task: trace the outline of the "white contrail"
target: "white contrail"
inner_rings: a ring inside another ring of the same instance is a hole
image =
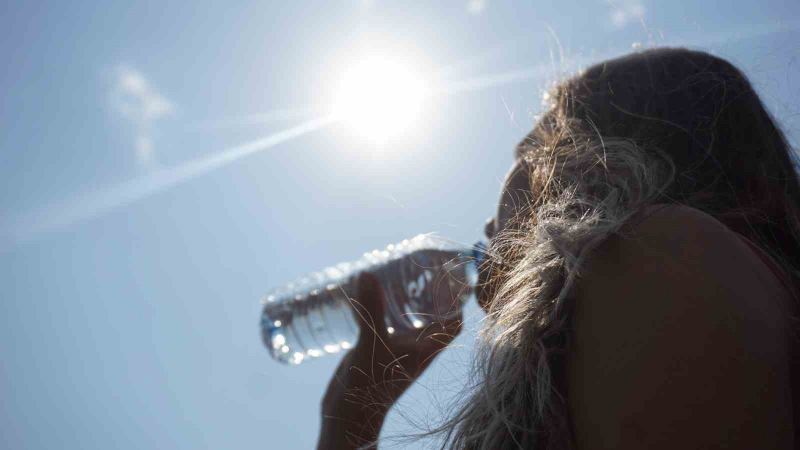
[[[250,142],[226,149],[216,154],[190,161],[173,168],[159,169],[151,174],[105,189],[80,195],[58,204],[30,212],[21,216],[9,223],[3,223],[0,229],[2,240],[1,245],[26,241],[40,234],[58,230],[71,225],[84,222],[116,208],[132,203],[170,187],[231,163],[246,156],[266,150],[282,143],[317,130],[334,122],[333,117],[324,117],[308,121],[296,126]]]

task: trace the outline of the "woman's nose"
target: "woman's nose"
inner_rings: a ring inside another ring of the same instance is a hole
[[[485,225],[484,229],[484,233],[487,239],[491,239],[493,236],[495,232],[495,221],[494,217],[489,217],[486,222]]]

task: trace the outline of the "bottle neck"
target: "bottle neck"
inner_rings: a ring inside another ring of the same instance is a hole
[[[486,253],[486,244],[482,241],[478,241],[473,246],[473,247],[465,252],[467,257],[466,266],[466,280],[473,289],[478,285],[478,272],[480,267],[485,259]]]

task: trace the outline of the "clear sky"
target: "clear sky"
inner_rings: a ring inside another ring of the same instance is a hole
[[[272,449],[311,448],[317,436],[320,397],[339,358],[332,356],[289,368],[271,360],[259,339],[260,298],[266,290],[302,274],[422,232],[435,232],[467,243],[479,239],[485,218],[493,213],[503,175],[512,162],[512,150],[541,111],[542,91],[558,78],[604,58],[654,46],[679,45],[708,50],[730,59],[746,72],[796,147],[800,137],[800,2],[786,0],[718,1],[591,0],[393,2],[377,0],[297,2],[6,2],[0,13],[0,192],[0,431],[5,449],[79,448]],[[387,434],[401,435],[446,413],[466,375],[479,314],[471,304],[472,325],[401,402],[387,423]],[[409,114],[414,118],[401,129],[391,129],[400,108],[370,109],[373,101],[402,103],[420,93],[412,90],[388,96],[402,80],[368,86],[375,96],[357,101],[356,120],[330,120],[331,106],[342,100],[341,78],[375,54],[391,67],[408,68],[426,89]]]

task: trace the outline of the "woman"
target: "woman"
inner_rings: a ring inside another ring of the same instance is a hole
[[[517,148],[516,161],[506,181],[496,216],[487,223],[488,257],[481,267],[479,301],[488,314],[481,337],[473,383],[463,404],[439,430],[448,447],[486,449],[523,448],[557,449],[790,448],[800,445],[800,375],[797,362],[797,295],[800,279],[800,189],[789,146],[743,74],[727,62],[709,54],[681,49],[654,49],[598,64],[558,86],[549,96],[551,108]],[[375,443],[386,411],[461,329],[458,319],[425,330],[415,346],[393,342],[369,318],[381,316],[381,288],[371,276],[364,275],[358,297],[364,319],[359,343],[343,360],[323,400],[320,448],[354,448]]]

